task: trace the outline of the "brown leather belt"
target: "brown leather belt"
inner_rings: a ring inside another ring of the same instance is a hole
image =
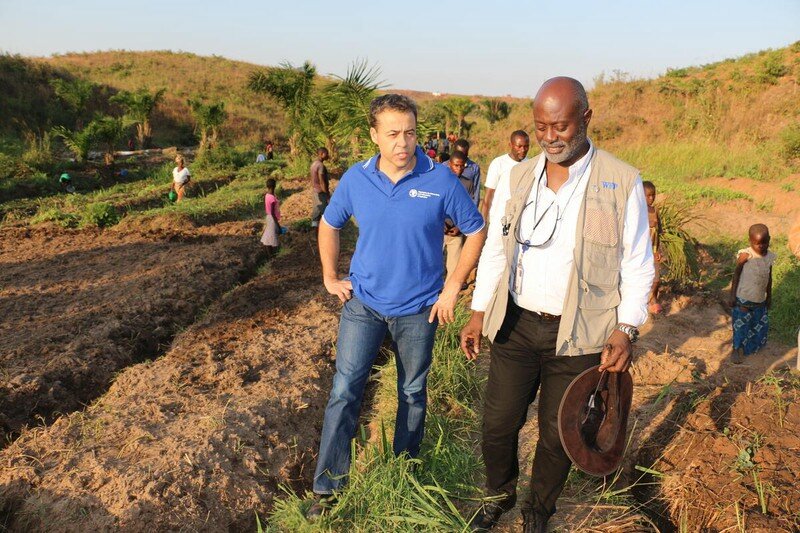
[[[560,315],[554,315],[542,312],[538,312],[534,311],[532,312],[539,317],[541,321],[550,322],[555,322],[560,321],[561,317]]]

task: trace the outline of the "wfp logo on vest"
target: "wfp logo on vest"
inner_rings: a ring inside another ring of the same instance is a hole
[[[412,198],[417,198],[426,199],[432,197],[439,197],[441,194],[425,191],[414,189],[409,190],[409,196]]]

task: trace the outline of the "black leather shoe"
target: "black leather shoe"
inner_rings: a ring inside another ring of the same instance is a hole
[[[516,500],[516,494],[504,499],[491,501],[483,504],[481,508],[470,523],[470,530],[474,532],[483,532],[491,530],[497,523],[503,514],[514,507]]]
[[[315,501],[307,511],[305,515],[307,520],[314,521],[322,515],[330,511],[330,510],[336,503],[336,498],[332,495],[315,495]]]
[[[546,527],[548,518],[529,509],[523,509],[521,513],[523,518],[523,533],[546,533]]]

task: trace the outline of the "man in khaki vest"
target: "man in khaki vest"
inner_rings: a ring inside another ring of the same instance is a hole
[[[594,147],[586,135],[592,112],[583,86],[575,79],[560,77],[545,81],[534,101],[535,136],[544,154],[514,166],[509,177],[501,180],[496,190],[487,239],[480,258],[470,320],[461,333],[461,347],[470,360],[478,356],[481,333],[493,341],[484,412],[482,449],[486,468],[487,493],[498,498],[482,506],[472,523],[473,531],[491,530],[504,512],[515,506],[518,471],[518,435],[525,422],[528,406],[539,392],[538,420],[539,432],[532,473],[530,499],[521,504],[525,531],[544,531],[570,470],[570,461],[561,445],[557,424],[558,406],[569,383],[583,371],[595,365],[612,372],[624,372],[631,362],[631,345],[638,335],[638,327],[646,321],[648,295],[654,275],[646,203],[639,171]]]

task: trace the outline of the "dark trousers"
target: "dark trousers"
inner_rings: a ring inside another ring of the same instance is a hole
[[[565,390],[574,378],[589,367],[599,364],[600,354],[580,356],[555,356],[555,350],[559,321],[544,321],[538,314],[519,308],[510,297],[505,318],[492,346],[490,366],[484,410],[482,451],[486,469],[486,482],[489,495],[507,494],[515,496],[519,471],[518,450],[518,435],[526,420],[528,406],[540,391],[538,410],[539,439],[536,448],[532,472],[530,499],[521,505],[549,517],[555,512],[555,503],[564,486],[571,463],[561,445],[557,422],[558,409]]]

